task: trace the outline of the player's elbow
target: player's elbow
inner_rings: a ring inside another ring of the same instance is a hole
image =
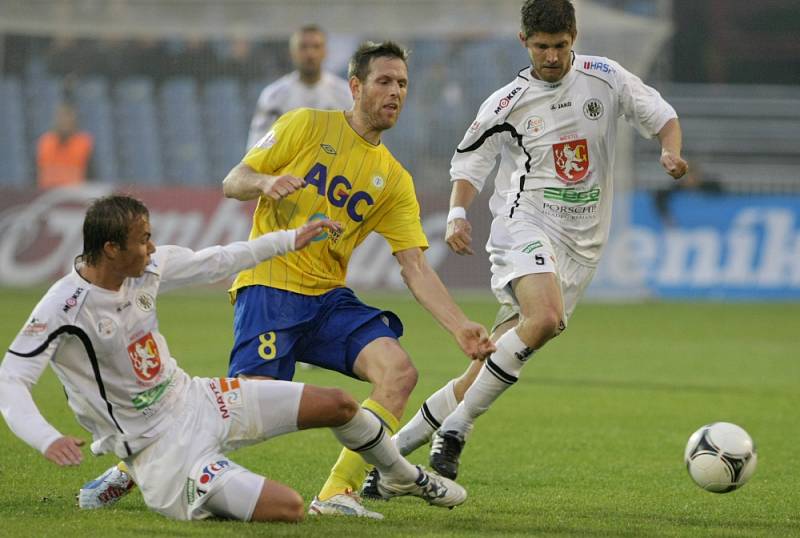
[[[253,170],[243,163],[239,163],[227,174],[222,183],[224,197],[240,200],[248,200],[253,198],[258,194],[247,188],[248,180],[248,171]]]

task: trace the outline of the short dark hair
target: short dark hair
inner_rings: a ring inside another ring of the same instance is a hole
[[[96,265],[100,260],[106,242],[112,242],[124,249],[127,243],[129,228],[132,222],[139,217],[149,217],[149,212],[145,205],[139,200],[127,195],[111,195],[94,200],[87,210],[83,225],[83,238],[84,244],[81,259],[89,265]]]
[[[386,41],[378,43],[367,41],[361,44],[350,59],[348,67],[348,78],[356,77],[363,82],[366,80],[369,74],[369,66],[372,59],[380,57],[397,58],[402,60],[407,63],[409,51],[394,41]]]
[[[525,38],[529,38],[535,33],[557,34],[566,32],[574,37],[577,33],[577,26],[574,7],[570,0],[526,0],[521,9],[521,29]]]

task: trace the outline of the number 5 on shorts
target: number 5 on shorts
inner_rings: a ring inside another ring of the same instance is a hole
[[[276,354],[276,336],[274,331],[270,331],[259,335],[259,340],[260,344],[258,348],[258,353],[261,358],[265,360],[270,360],[275,358]]]

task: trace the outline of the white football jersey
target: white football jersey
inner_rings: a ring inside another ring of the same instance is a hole
[[[157,247],[142,277],[125,279],[118,292],[98,287],[86,281],[75,269],[54,284],[36,306],[26,324],[12,343],[0,367],[0,409],[13,432],[41,452],[62,435],[41,416],[30,395],[30,387],[38,380],[48,362],[64,387],[69,405],[80,424],[93,435],[92,451],[97,454],[112,452],[123,458],[134,454],[155,440],[181,411],[190,378],[176,363],[160,330],[156,312],[157,298],[160,292],[194,283],[207,283],[219,280],[269,257],[292,250],[295,232],[280,231],[251,240],[195,251],[175,246]]]
[[[298,71],[293,71],[264,88],[259,97],[254,115],[251,122],[247,145],[247,150],[255,145],[269,130],[278,117],[291,110],[299,108],[309,108],[329,110],[350,110],[353,104],[352,95],[347,81],[323,70],[320,80],[312,86],[308,85],[301,81]]]
[[[476,119],[469,128],[453,157],[450,170],[451,180],[466,179],[480,191],[499,157],[500,162],[490,206],[495,218],[528,218],[539,224],[551,239],[559,242],[580,261],[590,266],[597,264],[610,227],[617,117],[623,116],[645,137],[650,138],[658,133],[668,120],[677,117],[673,108],[653,89],[615,62],[603,57],[576,55],[570,70],[561,81],[550,83],[534,78],[528,68],[521,71],[513,81],[493,94],[481,105]],[[520,200],[525,197],[524,209],[520,209]]]

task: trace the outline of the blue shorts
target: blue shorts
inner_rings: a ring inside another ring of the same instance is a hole
[[[399,338],[403,332],[402,323],[394,313],[380,310],[362,303],[349,288],[337,288],[319,296],[309,296],[256,284],[238,290],[234,310],[234,344],[230,356],[228,375],[268,376],[280,380],[292,380],[297,360],[358,378],[353,372],[353,365],[359,353],[367,344],[380,337]]]

